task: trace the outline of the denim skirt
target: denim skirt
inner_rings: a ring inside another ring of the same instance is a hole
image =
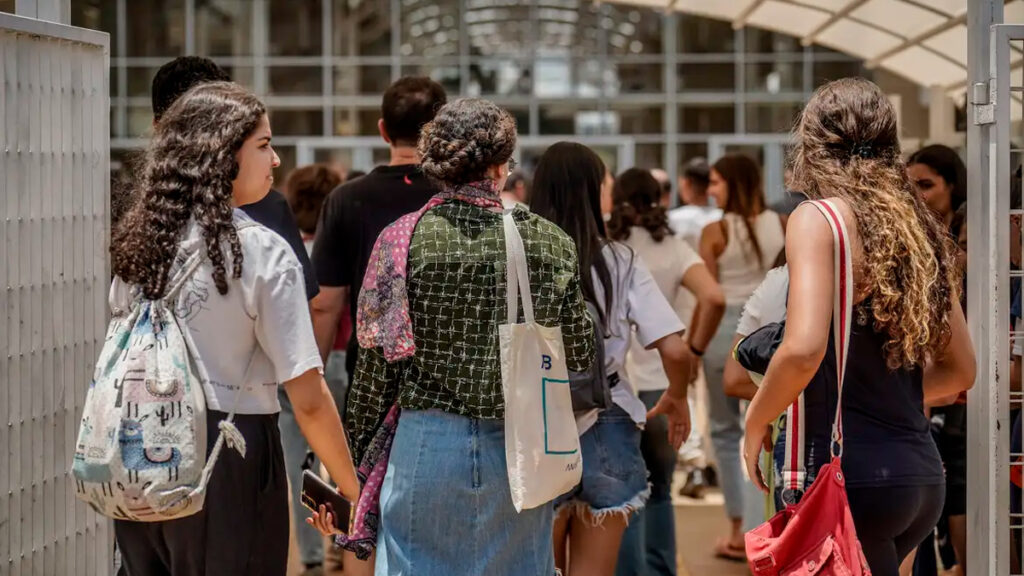
[[[506,467],[504,422],[500,420],[480,420],[433,410],[427,411],[405,410],[401,414],[381,492],[381,525],[378,535],[376,576],[393,575],[440,576],[486,574],[490,576],[551,575],[555,573],[552,548],[553,508],[551,504],[517,513],[512,504]]]

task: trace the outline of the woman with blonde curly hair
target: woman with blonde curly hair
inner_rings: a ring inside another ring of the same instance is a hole
[[[498,326],[507,322],[504,226],[500,194],[511,167],[517,137],[513,116],[489,101],[463,98],[445,105],[423,129],[418,145],[423,171],[441,191],[418,212],[404,216],[382,232],[373,251],[358,303],[357,333],[361,350],[349,398],[347,422],[351,427],[353,452],[358,462],[387,458],[387,471],[381,486],[376,575],[448,576],[453,574],[552,575],[555,571],[552,548],[553,508],[550,504],[516,513],[510,492],[505,453],[504,405],[499,354]],[[536,322],[561,328],[568,369],[582,372],[590,368],[594,351],[593,327],[581,291],[574,240],[553,224],[518,206],[511,210],[525,247]],[[399,407],[401,411],[388,457],[380,447],[378,430],[392,426]]]
[[[944,500],[944,471],[922,407],[927,400],[951,395],[972,387],[976,364],[958,297],[960,278],[952,241],[942,224],[913,189],[900,154],[895,111],[879,87],[864,79],[841,79],[821,87],[810,100],[794,130],[792,161],[794,187],[813,199],[831,199],[846,223],[853,254],[854,310],[842,404],[844,435],[842,463],[852,515],[868,563],[875,576],[897,576],[901,560],[920,543],[937,522]],[[765,490],[756,462],[770,423],[803,391],[805,395],[808,486],[831,452],[830,428],[837,401],[834,342],[830,336],[834,287],[833,236],[828,222],[814,206],[802,205],[790,216],[786,241],[790,280],[786,333],[746,414],[744,457],[752,479]]]

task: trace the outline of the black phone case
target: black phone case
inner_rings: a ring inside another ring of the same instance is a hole
[[[319,512],[319,506],[323,505],[332,514],[335,527],[344,532],[348,532],[351,519],[352,504],[333,488],[310,470],[304,470],[303,475],[301,496],[302,504],[308,509],[315,512]]]

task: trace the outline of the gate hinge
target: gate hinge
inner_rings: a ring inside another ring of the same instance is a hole
[[[995,120],[996,80],[991,78],[988,82],[977,82],[972,85],[971,102],[973,106],[973,123],[976,125],[984,125],[993,124]]]

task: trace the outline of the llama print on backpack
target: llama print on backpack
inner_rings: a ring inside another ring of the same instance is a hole
[[[144,429],[142,421],[148,418],[148,414],[140,420],[123,419],[121,425],[119,440],[122,460],[130,482],[139,482],[139,471],[157,468],[164,468],[168,470],[167,479],[168,483],[178,478],[178,467],[181,462],[181,452],[177,449],[166,445],[146,446],[144,440]]]

